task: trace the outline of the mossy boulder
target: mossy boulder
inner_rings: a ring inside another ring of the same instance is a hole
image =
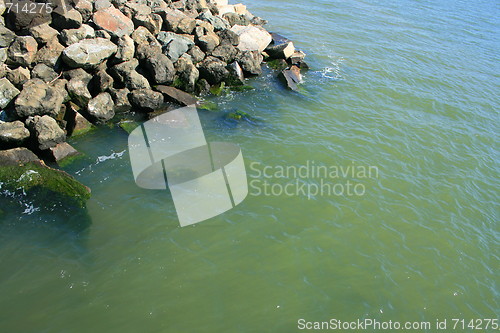
[[[39,160],[19,165],[0,165],[0,180],[1,188],[13,191],[22,191],[29,196],[33,196],[36,201],[45,205],[52,205],[55,203],[61,203],[64,205],[72,205],[80,207],[85,207],[86,202],[90,197],[90,189],[79,182],[66,172],[48,167],[43,161]]]

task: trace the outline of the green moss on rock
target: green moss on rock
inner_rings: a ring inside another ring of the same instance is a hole
[[[219,111],[219,107],[217,103],[210,101],[203,101],[198,107],[199,109],[208,111],[212,112],[216,112]]]
[[[129,134],[140,125],[139,123],[133,120],[123,120],[118,123],[120,128],[121,128],[126,132]]]

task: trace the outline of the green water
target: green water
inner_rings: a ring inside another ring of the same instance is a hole
[[[300,166],[377,167],[378,174],[368,178],[358,174],[326,179],[329,183],[354,183],[363,185],[364,195],[255,195],[255,189],[238,208],[192,227],[180,228],[169,192],[138,189],[131,176],[126,135],[121,129],[103,128],[86,137],[70,142],[86,156],[66,169],[94,191],[86,213],[77,216],[32,205],[23,198],[1,199],[3,213],[0,217],[0,332],[297,332],[300,317],[310,321],[373,319],[384,321],[430,321],[448,319],[447,332],[453,332],[450,319],[499,318],[499,155],[498,144],[499,100],[499,3],[494,1],[307,1],[256,0],[246,3],[252,11],[270,21],[268,28],[288,36],[307,53],[311,68],[300,93],[285,91],[274,78],[275,74],[266,68],[265,75],[250,82],[256,90],[217,98],[223,112],[240,109],[260,118],[258,123],[224,121],[222,114],[199,111],[208,141],[230,141],[241,147],[250,180],[285,185],[296,179],[258,177],[264,166]],[[322,183],[317,176],[298,181],[309,186]]]

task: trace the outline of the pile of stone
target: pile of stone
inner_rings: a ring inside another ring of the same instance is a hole
[[[85,132],[94,124],[102,124],[117,118],[116,114],[126,111],[148,113],[166,109],[173,103],[184,105],[196,103],[196,95],[207,94],[212,87],[221,85],[230,86],[244,85],[247,78],[262,73],[262,63],[266,60],[282,70],[281,75],[289,88],[294,89],[300,80],[300,69],[305,68],[304,53],[296,50],[292,42],[268,32],[263,28],[264,20],[251,14],[243,4],[229,5],[226,0],[77,0],[73,3],[63,1],[53,10],[33,16],[9,10],[0,4],[0,150],[26,147],[41,157],[57,161],[77,152],[65,142],[67,137]]]

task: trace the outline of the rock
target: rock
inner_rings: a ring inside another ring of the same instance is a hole
[[[156,90],[162,93],[166,100],[182,105],[186,106],[193,105],[197,103],[197,99],[193,96],[187,93],[173,87],[165,86],[161,86],[161,85],[156,87]]]
[[[28,129],[24,125],[21,121],[14,121],[12,122],[8,122],[0,123],[0,149],[4,149],[16,147],[19,147],[25,144],[30,137],[30,133]]]
[[[92,129],[92,124],[79,112],[80,108],[75,104],[70,102],[68,105],[67,111],[65,119],[67,122],[68,135],[73,136],[77,136],[82,135],[88,132]]]
[[[7,55],[8,49],[9,48],[0,48],[0,66],[3,66],[8,57]]]
[[[67,80],[58,78],[54,80],[49,84],[53,87],[63,96],[63,103],[69,102],[71,98],[70,97],[67,91],[67,86],[68,82]]]
[[[62,142],[53,147],[49,148],[49,151],[53,160],[59,164],[65,159],[71,157],[73,157],[80,154],[76,149],[66,142]]]
[[[112,99],[109,93],[105,92],[101,93],[94,98],[89,101],[87,108],[87,112],[94,122],[98,123],[104,123],[112,119],[115,115],[114,108],[114,104]]]
[[[31,12],[30,8],[24,7],[27,2],[19,2],[19,10],[14,9],[9,11],[5,14],[5,22],[9,28],[15,31],[25,34],[29,28],[42,24],[46,23],[50,23],[52,20],[51,14],[46,10]],[[7,4],[9,1],[1,1]]]
[[[227,63],[231,63],[235,59],[238,54],[238,50],[233,46],[229,44],[224,44],[226,45],[220,45],[213,50],[212,55],[213,56],[218,58]]]
[[[23,89],[16,99],[14,104],[15,106],[15,114],[20,118],[39,115],[50,115],[56,119],[61,109],[65,96],[54,87],[49,85],[40,79],[32,79],[23,84]]]
[[[143,60],[144,67],[148,72],[152,80],[156,84],[171,84],[174,78],[175,70],[173,63],[167,56],[161,53],[153,54],[149,57]]]
[[[131,10],[132,17],[133,16],[146,16],[151,14],[152,12],[151,8],[147,5],[134,2],[127,2],[126,1],[125,6]]]
[[[300,62],[301,64],[304,60],[306,56],[307,55],[303,52],[299,50],[296,50],[289,59],[290,63],[293,65],[299,65],[300,68]]]
[[[35,66],[31,72],[32,78],[37,78],[42,80],[46,82],[46,83],[50,82],[54,80],[59,76],[58,73],[56,73],[52,67],[45,65],[47,64],[40,63]]]
[[[239,36],[240,40],[238,45],[238,49],[242,51],[256,51],[261,52],[271,43],[272,39],[271,35],[261,27],[253,26],[246,26],[236,25],[231,28],[231,31],[235,32]]]
[[[37,156],[32,152],[28,149],[23,147],[24,148],[15,148],[7,150],[0,150],[0,167],[12,166],[17,167],[20,165],[26,164],[30,162],[37,161],[39,160]],[[2,177],[0,177],[5,182],[5,176],[2,172]]]
[[[175,86],[178,88],[191,93],[195,91],[196,83],[199,77],[199,72],[195,65],[193,64],[192,60],[187,57],[181,57],[176,63],[175,67],[177,72],[175,82]]]
[[[240,40],[238,33],[237,35],[234,31],[227,29],[225,29],[218,32],[217,33],[218,36],[220,40],[220,44],[223,45],[227,45],[225,44],[236,46],[239,44]]]
[[[114,82],[113,78],[104,70],[99,70],[93,77],[89,85],[89,87],[93,90],[92,93],[95,94],[106,91],[112,87]]]
[[[18,88],[22,89],[23,84],[31,78],[31,74],[29,70],[29,69],[23,67],[19,67],[13,70],[9,70],[6,74],[6,78],[13,84]],[[0,108],[3,108],[1,102],[0,104]]]
[[[8,50],[8,63],[14,65],[19,65],[24,67],[28,67],[31,65],[35,58],[38,47],[36,40],[30,36],[20,36],[15,39],[10,46]]]
[[[240,85],[244,85],[245,81],[244,74],[242,69],[237,61],[235,61],[227,66],[228,72],[229,70],[229,75],[227,81],[229,85],[233,85],[236,86]]]
[[[117,46],[107,39],[99,38],[94,39],[86,39],[71,45],[64,49],[62,53],[63,60],[71,67],[76,68],[92,68],[98,65],[117,52]]]
[[[110,72],[113,77],[124,86],[130,90],[141,89],[150,89],[150,85],[146,78],[137,72],[136,69],[139,64],[138,60],[134,58],[132,60],[118,64],[111,68]]]
[[[64,142],[66,138],[65,132],[60,128],[55,119],[47,115],[42,116],[38,116],[30,117],[26,120],[26,124],[28,128],[36,140],[38,149],[43,150],[53,147],[59,143]]]
[[[286,60],[284,59],[272,59],[274,60],[269,60],[266,62],[268,66],[272,69],[279,70],[283,70],[288,68],[288,64]]]
[[[225,81],[229,76],[229,72],[226,68],[227,64],[215,57],[209,56],[202,63],[198,64],[198,68],[200,73],[200,77],[205,79],[212,85]]]
[[[220,40],[218,36],[214,33],[209,33],[209,34],[202,36],[197,40],[197,44],[203,52],[207,53],[211,53],[220,43]]]
[[[54,67],[58,66],[60,57],[65,47],[58,42],[57,38],[50,41],[36,53],[35,60],[36,63],[43,63],[49,66]]]
[[[92,96],[88,88],[90,80],[90,78],[86,79],[73,78],[68,81],[67,85],[67,89],[72,101],[77,105],[83,108],[85,108],[92,97]]]
[[[167,30],[177,33],[182,34],[191,34],[196,26],[196,22],[195,19],[189,17],[182,12],[178,10],[170,10],[165,13],[164,22]]]
[[[118,9],[113,7],[108,8],[99,10],[93,14],[93,22],[101,29],[105,30],[115,37],[121,37],[125,35],[130,35],[134,30],[134,25],[131,19],[130,19],[123,14]]]
[[[132,106],[128,98],[129,94],[130,94],[130,90],[126,88],[120,89],[109,88],[109,92],[113,99],[115,106],[115,111],[118,112],[122,112],[130,110]]]
[[[44,44],[48,42],[54,38],[59,35],[59,32],[55,29],[48,25],[50,24],[44,23],[46,24],[37,25],[29,29],[30,33],[35,39],[39,44]]]
[[[118,48],[117,52],[115,55],[115,59],[120,62],[123,62],[131,60],[134,56],[135,51],[135,47],[133,39],[130,36],[126,35],[121,37],[117,40],[117,44]]]
[[[249,52],[244,52],[238,57],[238,61],[244,72],[249,74],[252,75],[259,75],[263,72],[262,71],[261,65],[263,60],[263,56],[257,51],[253,51]]]
[[[9,47],[11,43],[15,40],[16,36],[16,34],[14,32],[2,25],[0,25],[0,47]],[[0,0],[0,4],[2,3]]]
[[[10,103],[20,92],[10,81],[5,78],[0,78],[0,109],[3,109],[7,107]]]
[[[161,108],[163,104],[164,100],[162,93],[147,89],[139,89],[131,92],[129,96],[129,100],[134,107],[148,112],[157,110]]]
[[[94,10],[96,11],[103,10],[109,8],[113,6],[111,2],[108,0],[96,0],[94,3]]]
[[[161,30],[163,22],[163,21],[160,15],[156,14],[150,14],[148,15],[137,15],[133,17],[133,21],[136,27],[137,26],[143,26],[149,30],[153,35],[157,35]]]
[[[246,16],[231,12],[230,12],[223,14],[223,18],[227,20],[227,21],[231,27],[235,25],[247,26],[251,24],[251,20]]]
[[[65,10],[62,8],[56,8],[52,13],[52,26],[59,29],[74,29],[79,28],[82,24],[83,20],[82,16],[78,10],[72,8],[69,10]]]
[[[43,207],[77,207],[84,208],[86,202],[90,197],[90,189],[77,181],[71,176],[65,172],[48,167],[31,152],[23,147],[11,150],[0,152],[0,178],[3,188],[13,191],[21,190],[24,194],[30,196],[29,200],[38,202]]]
[[[147,28],[141,26],[136,29],[132,34],[132,38],[136,46],[147,46],[159,49],[161,50],[162,45],[151,33]],[[160,33],[159,35],[160,39],[163,34],[161,33]],[[165,45],[168,44],[167,42]]]
[[[95,37],[102,38],[110,40],[112,39],[112,37],[107,31],[103,30],[96,30],[95,33]],[[126,34],[125,36],[127,36]]]
[[[226,20],[219,17],[212,15],[209,11],[201,13],[198,17],[198,19],[205,21],[209,23],[213,26],[215,31],[219,31],[225,29],[229,29],[230,27],[229,23]]]
[[[194,45],[188,52],[187,54],[190,55],[193,63],[196,64],[204,60],[206,55],[205,54],[198,46]]]
[[[96,37],[94,29],[88,25],[84,24],[78,29],[67,29],[62,31],[59,38],[62,43],[67,46],[77,43],[82,40],[87,39],[92,39]]]
[[[299,89],[298,88],[297,84],[301,82],[302,81],[302,77],[300,72],[300,68],[294,65],[290,69],[286,70],[284,70],[280,73],[279,78],[285,83],[288,88],[295,91]]]
[[[194,44],[194,42],[187,38],[171,32],[163,32],[163,31],[158,34],[157,39],[162,46],[163,51],[165,55],[167,55],[172,62],[176,62],[182,54],[186,53]]]
[[[85,22],[86,22],[91,18],[93,10],[93,6],[91,1],[87,0],[76,0],[74,5],[76,10],[81,14],[84,23]]]
[[[195,87],[196,92],[198,95],[202,95],[207,94],[210,90],[210,85],[206,79],[200,79],[196,84],[196,89]]]
[[[289,59],[295,52],[295,48],[293,42],[288,42],[286,43],[269,46],[265,49],[265,51],[269,56],[270,58],[277,59]]]

